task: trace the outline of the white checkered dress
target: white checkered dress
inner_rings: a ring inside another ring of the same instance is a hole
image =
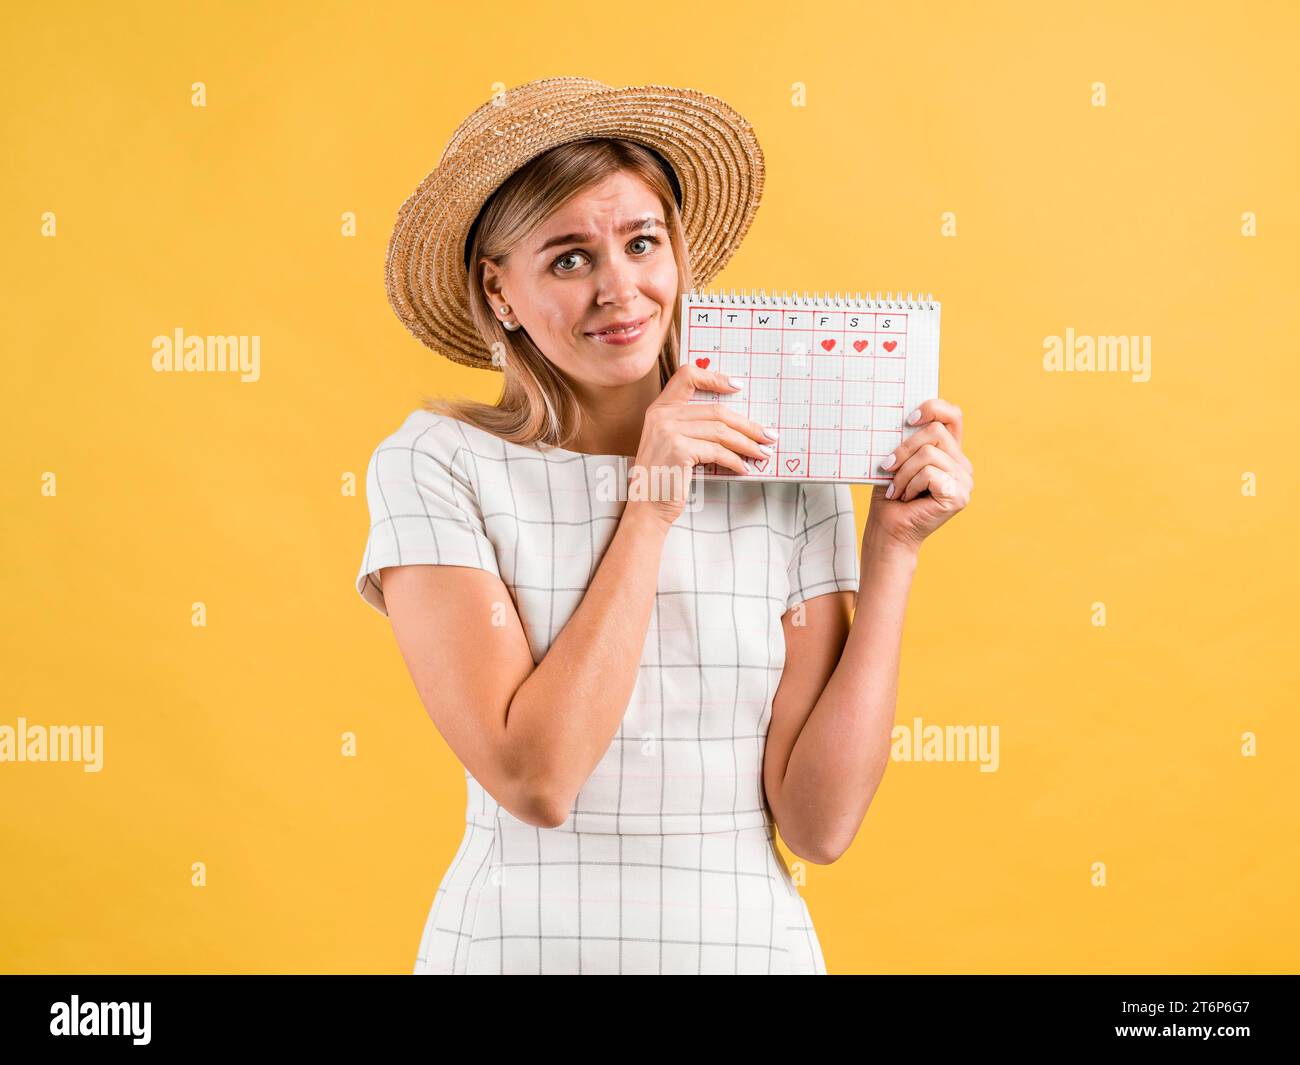
[[[786,657],[781,615],[803,599],[859,586],[859,551],[850,489],[845,484],[714,481],[692,481],[697,499],[672,526],[665,541],[656,596],[633,693],[618,734],[577,796],[567,821],[552,830],[529,825],[512,816],[467,772],[466,833],[435,894],[417,954],[415,973],[826,973],[822,953],[807,907],[777,849],[760,773],[771,705]],[[375,449],[366,474],[371,527],[356,587],[365,600],[386,616],[379,569],[408,563],[471,566],[499,575],[514,601],[535,660],[539,662],[580,602],[620,519],[628,459],[514,445],[458,420],[417,410]]]

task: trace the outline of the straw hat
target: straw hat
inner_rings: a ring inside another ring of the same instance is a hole
[[[584,77],[553,77],[526,83],[479,107],[457,128],[437,164],[401,206],[388,248],[385,279],[390,303],[408,330],[428,347],[460,364],[498,370],[469,310],[468,241],[483,206],[499,186],[521,166],[559,144],[596,137],[621,138],[640,143],[657,153],[678,199],[688,246],[694,287],[702,287],[722,269],[742,241],[757,210],[764,185],[764,155],[748,121],[721,99],[695,90],[656,85],[615,88]]]

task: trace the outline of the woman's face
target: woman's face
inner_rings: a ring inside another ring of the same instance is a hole
[[[595,388],[625,385],[642,380],[654,370],[669,329],[677,291],[678,273],[660,200],[636,175],[620,171],[573,197],[507,255],[504,269],[487,262],[483,284],[495,317],[503,304],[510,307],[508,318],[518,321],[544,355],[573,381]],[[601,338],[592,334],[629,322],[640,322],[636,332],[623,337]]]

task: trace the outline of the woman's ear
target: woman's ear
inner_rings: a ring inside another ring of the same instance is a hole
[[[500,268],[489,260],[484,260],[481,267],[483,291],[490,305],[495,308],[508,303],[502,288],[504,278]]]

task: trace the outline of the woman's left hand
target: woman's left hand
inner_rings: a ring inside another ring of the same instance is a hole
[[[973,490],[973,466],[961,449],[962,415],[960,408],[939,398],[922,402],[915,413],[917,429],[881,464],[893,478],[892,484],[874,486],[868,528],[910,548],[918,550],[923,539],[966,506]]]

